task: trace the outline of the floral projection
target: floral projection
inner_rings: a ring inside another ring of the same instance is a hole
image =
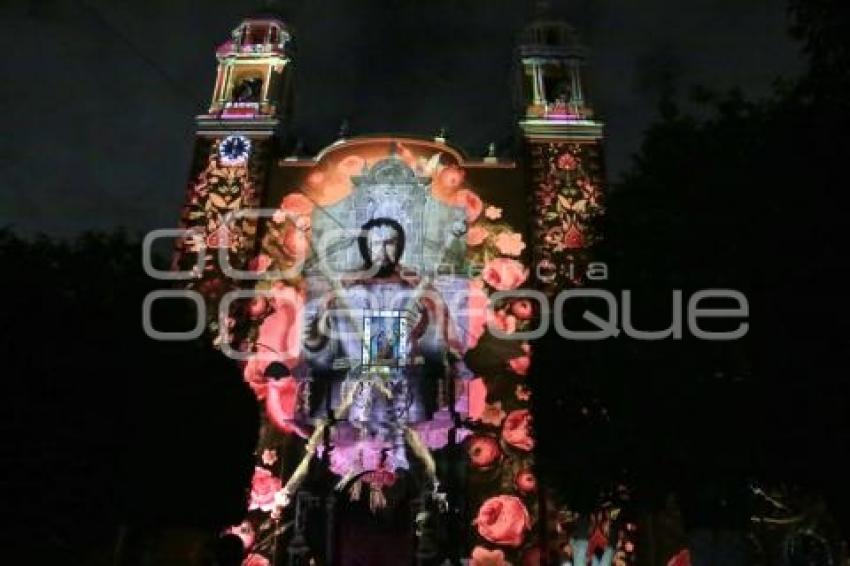
[[[534,224],[535,239],[534,260],[540,282],[545,290],[553,292],[566,286],[582,285],[583,269],[588,260],[585,250],[592,245],[597,236],[593,231],[593,220],[603,212],[600,189],[602,182],[600,148],[598,144],[550,142],[531,144]]]
[[[253,255],[255,247],[257,223],[256,218],[246,214],[238,214],[258,207],[261,196],[259,189],[264,178],[265,160],[261,157],[266,148],[263,142],[253,143],[253,156],[246,161],[226,164],[220,153],[221,138],[211,142],[205,164],[188,189],[187,199],[181,214],[181,227],[190,231],[189,235],[176,240],[176,251],[172,266],[173,270],[191,270],[194,277],[187,286],[198,291],[208,302],[208,322],[213,333],[218,331],[218,321],[215,315],[219,299],[227,292],[235,288],[233,282],[223,274],[217,258],[221,249],[226,250],[230,265],[236,269],[244,269]]]
[[[437,411],[433,419],[415,427],[410,450],[424,462],[441,457],[450,438],[461,445],[469,482],[463,490],[471,543],[465,554],[475,564],[521,564],[536,548],[537,487],[532,452],[534,445],[529,389],[525,381],[531,362],[530,345],[509,336],[532,326],[536,306],[526,298],[491,300],[491,294],[530,285],[530,271],[524,260],[529,251],[524,237],[501,219],[503,210],[495,203],[485,201],[467,179],[467,173],[451,154],[413,140],[394,140],[394,144],[376,142],[339,148],[304,171],[301,183],[282,198],[277,213],[263,224],[259,253],[245,263],[257,275],[256,296],[237,302],[222,321],[218,339],[244,354],[243,376],[256,395],[265,415],[245,523],[232,529],[246,544],[245,564],[259,564],[271,559],[277,537],[296,527],[292,521],[293,493],[287,490],[301,470],[330,449],[329,470],[343,484],[359,470],[371,470],[356,481],[380,508],[382,493],[391,488],[398,472],[378,449],[372,452],[361,444],[324,446],[321,439],[323,423],[304,424],[297,418],[316,394],[304,372],[306,354],[303,340],[309,325],[304,314],[310,296],[307,272],[316,247],[315,222],[319,215],[356,194],[355,180],[390,156],[399,159],[429,187],[430,197],[450,210],[460,210],[463,257],[466,316],[456,349],[462,369],[456,382],[454,409]],[[213,165],[197,188],[199,204],[190,210],[192,219],[209,221],[201,216],[203,197],[215,190],[209,176],[221,177],[220,184],[239,177],[223,175]],[[253,198],[245,190],[237,195],[236,182],[229,183],[233,196],[217,203],[234,206],[235,198]],[[212,233],[220,227],[205,222],[204,228]],[[362,488],[351,489],[351,498],[358,497]],[[446,390],[437,393],[445,405]]]

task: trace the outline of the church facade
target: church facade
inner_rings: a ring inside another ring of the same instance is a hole
[[[263,423],[245,521],[232,529],[245,541],[246,564],[439,564],[446,560],[470,559],[472,564],[536,564],[569,556],[573,563],[629,564],[633,561],[629,530],[608,510],[580,521],[559,514],[535,476],[530,378],[534,330],[540,327],[540,305],[562,289],[580,285],[588,248],[593,242],[592,222],[602,211],[602,128],[586,100],[582,72],[586,54],[571,25],[542,19],[526,26],[516,50],[522,99],[516,127],[524,149],[508,160],[491,154],[474,160],[444,139],[377,135],[349,136],[346,131],[316,155],[307,156],[281,139],[280,132],[291,119],[291,36],[284,21],[264,16],[243,20],[216,52],[218,71],[208,112],[198,116],[196,150],[173,267],[207,306],[207,329],[223,352],[238,362],[263,411]]]

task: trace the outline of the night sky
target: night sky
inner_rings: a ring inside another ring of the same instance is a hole
[[[244,16],[262,5],[258,0],[124,1],[90,0],[4,0],[4,18],[9,28],[0,37],[7,87],[0,90],[5,134],[0,139],[0,226],[9,225],[24,235],[40,231],[65,237],[85,229],[125,227],[133,232],[175,226],[186,184],[193,141],[194,115],[207,109],[215,71],[214,48]],[[513,49],[517,32],[530,11],[529,2],[516,0],[281,0],[277,5],[295,34],[297,49],[295,129],[311,150],[332,143],[342,117],[350,118],[352,133],[396,132],[431,136],[445,123],[453,142],[479,156],[491,139],[507,150],[513,130],[511,91]],[[783,0],[639,0],[552,1],[552,12],[576,24],[592,53],[588,75],[591,102],[607,125],[608,172],[615,180],[638,147],[644,128],[653,120],[660,91],[672,87],[685,94],[694,83],[725,89],[736,85],[753,95],[764,94],[777,76],[793,76],[801,66],[796,45],[786,36],[787,18]]]

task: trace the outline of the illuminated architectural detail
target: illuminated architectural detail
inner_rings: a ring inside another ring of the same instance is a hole
[[[593,112],[587,100],[582,72],[586,57],[586,49],[581,45],[576,31],[567,23],[541,17],[525,28],[518,51],[522,72],[522,101],[520,125],[525,138],[532,185],[531,205],[534,219],[534,261],[539,283],[544,290],[554,292],[566,286],[580,285],[587,260],[584,250],[593,242],[592,221],[601,212],[600,193],[603,182],[603,163],[602,154],[603,124],[593,119]]]
[[[262,407],[263,422],[245,523],[232,529],[244,539],[249,563],[334,563],[334,556],[386,552],[359,557],[370,564],[439,563],[444,559],[516,564],[533,563],[543,550],[544,507],[534,470],[533,418],[527,381],[532,355],[530,344],[510,336],[533,328],[538,306],[523,296],[504,298],[501,293],[543,284],[555,290],[566,278],[557,268],[551,282],[535,277],[531,260],[558,263],[580,254],[593,238],[587,226],[599,209],[601,125],[591,121],[581,85],[579,49],[572,43],[564,49],[550,39],[575,41],[569,27],[536,23],[519,53],[533,79],[521,126],[527,142],[528,169],[497,157],[492,143],[483,160],[469,159],[441,133],[435,139],[351,136],[344,127],[339,138],[315,156],[277,155],[276,133],[289,112],[287,28],[273,17],[244,20],[217,52],[219,68],[210,111],[198,117],[197,155],[182,222],[192,233],[179,242],[174,267],[191,270],[202,253],[203,267],[189,286],[207,297],[210,328],[220,349],[241,361],[244,378]],[[617,550],[615,521],[599,516],[593,543]],[[362,537],[396,533],[364,550]],[[220,258],[251,276],[234,279]],[[252,214],[258,207],[273,212],[269,218]]]
[[[591,247],[597,238],[594,220],[603,213],[604,162],[602,153],[603,123],[594,120],[582,71],[587,55],[574,28],[566,23],[545,17],[545,2],[539,2],[538,16],[523,32],[517,54],[521,70],[520,84],[521,100],[519,125],[525,141],[530,201],[534,284],[550,296],[563,289],[583,285]],[[624,566],[635,563],[635,523],[621,511],[628,506],[627,493],[622,489],[607,497],[600,495],[602,505],[588,516],[579,516],[544,494],[541,501],[547,508],[545,532],[550,556],[557,556],[559,563],[584,564],[594,563]]]
[[[588,259],[585,249],[592,244],[596,236],[593,231],[593,220],[602,213],[600,190],[602,181],[600,146],[595,144],[568,142],[532,142],[529,146],[533,187],[534,230],[536,235],[535,257],[538,281],[544,289],[553,292],[566,285],[579,285]]]
[[[421,140],[394,138],[357,138],[333,145],[314,160],[282,160],[278,167],[287,180],[275,214],[263,228],[265,236],[255,263],[260,295],[237,305],[228,337],[248,354],[243,374],[265,409],[266,424],[256,463],[260,480],[278,470],[287,446],[300,437],[302,460],[290,463],[277,489],[277,506],[264,506],[261,500],[251,502],[248,521],[261,543],[252,550],[265,555],[281,520],[298,513],[298,498],[313,481],[310,493],[329,499],[336,513],[361,503],[377,514],[411,502],[398,501],[398,490],[414,488],[420,514],[436,532],[440,524],[474,525],[466,535],[480,549],[503,545],[505,555],[517,563],[536,546],[537,509],[528,390],[524,383],[532,355],[527,343],[497,338],[492,329],[508,334],[528,329],[535,309],[529,300],[489,301],[494,292],[516,289],[528,283],[524,237],[502,219],[504,202],[486,201],[472,182],[485,163],[467,161],[448,145]],[[314,541],[305,552],[324,558],[347,547],[327,549]],[[326,469],[332,480],[317,489],[310,468]],[[326,341],[315,331],[323,325],[335,330],[336,339]],[[442,550],[449,556],[469,556],[472,546]],[[367,258],[381,266],[374,274],[360,276]],[[430,543],[421,538],[410,552],[421,553]],[[358,236],[361,226],[367,233],[362,247]],[[323,262],[315,253],[318,249],[328,250]],[[301,534],[309,540],[309,526]]]
[[[287,51],[290,35],[282,22],[269,18],[256,19],[252,18],[243,21],[232,33],[232,38],[219,46],[215,54],[219,62],[215,86],[209,110],[209,118],[217,118],[237,120],[249,118],[274,118],[286,109],[287,79],[287,68],[290,62]]]
[[[232,135],[223,139],[219,145],[219,154],[222,163],[226,166],[237,166],[245,164],[250,154],[251,146],[250,138],[240,135]]]
[[[218,72],[208,113],[197,116],[196,156],[180,227],[191,230],[191,235],[178,240],[174,263],[177,269],[191,269],[197,265],[197,254],[204,254],[203,269],[188,287],[201,291],[209,301],[208,316],[211,330],[218,331],[220,322],[216,314],[218,297],[238,286],[219,265],[219,250],[226,249],[230,268],[237,270],[246,269],[257,248],[257,217],[249,212],[259,207],[262,201],[271,148],[290,107],[288,80],[289,58],[286,47],[290,37],[285,25],[275,18],[248,18],[232,31],[232,38],[217,48]]]

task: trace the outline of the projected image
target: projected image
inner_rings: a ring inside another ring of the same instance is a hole
[[[507,335],[530,329],[535,305],[523,298],[491,300],[491,295],[524,287],[530,277],[524,235],[503,218],[503,206],[483,198],[467,177],[462,157],[443,144],[406,138],[352,139],[325,152],[319,161],[292,173],[296,189],[283,195],[276,214],[265,224],[256,266],[262,276],[256,288],[272,295],[234,326],[234,341],[243,339],[252,353],[242,371],[265,409],[269,428],[281,433],[264,437],[258,450],[257,475],[273,474],[284,455],[278,438],[298,436],[303,450],[290,475],[278,478],[270,502],[253,496],[248,519],[256,532],[255,552],[271,555],[279,537],[270,516],[294,517],[300,492],[326,488],[336,494],[338,509],[360,509],[361,514],[330,517],[341,532],[370,522],[370,518],[409,509],[404,490],[428,485],[441,498],[458,497],[467,509],[456,519],[469,525],[471,546],[457,551],[480,558],[498,545],[506,562],[521,563],[528,549],[537,545],[532,517],[537,517],[537,498],[532,471],[534,442],[526,376],[532,348],[524,341],[497,338],[488,328],[495,326]],[[477,482],[475,490],[451,493],[442,486],[461,484],[451,474],[460,469]],[[353,542],[343,536],[327,552],[331,557],[351,554]],[[315,483],[310,470],[318,470],[332,481],[327,485]]]
[[[397,311],[378,311],[373,314],[368,314],[364,319],[364,356],[363,361],[364,365],[378,365],[395,366],[404,364],[404,359],[406,334],[404,321]]]

